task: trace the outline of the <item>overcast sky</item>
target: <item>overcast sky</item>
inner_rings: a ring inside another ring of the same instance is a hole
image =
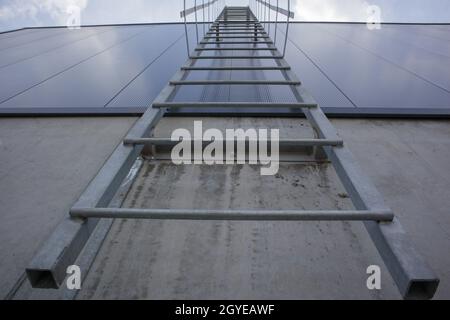
[[[81,25],[98,24],[111,24],[134,23],[163,22],[181,21],[179,13],[183,6],[183,0],[31,0],[0,0],[0,31],[15,29],[24,27],[39,26],[66,25],[69,18],[71,6],[76,6],[81,9]],[[296,14],[295,20],[312,21],[366,21],[370,15],[376,14],[371,6],[378,6],[380,10],[380,21],[385,22],[445,22],[450,23],[450,0],[292,0],[292,10]],[[227,5],[248,5],[249,0],[226,0]],[[286,7],[287,0],[279,0],[280,6]],[[193,6],[195,0],[186,0],[187,6]],[[209,0],[196,0],[198,4]],[[277,0],[272,0],[273,5]]]

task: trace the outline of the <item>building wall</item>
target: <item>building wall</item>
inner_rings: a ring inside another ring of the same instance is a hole
[[[179,24],[86,27],[79,30],[56,28],[28,29],[0,35],[0,113],[61,112],[139,113],[148,107],[171,77],[185,61],[187,56],[183,25]],[[293,23],[290,27],[286,58],[305,86],[327,112],[363,113],[384,112],[399,114],[447,114],[450,109],[450,50],[449,25],[382,25],[380,30],[369,31],[364,24],[306,23]],[[206,98],[229,101],[247,99],[257,96],[268,101],[290,100],[289,92],[273,86],[264,86],[261,93],[254,88],[239,89],[222,86],[216,89],[191,88],[188,92],[181,90],[178,97],[179,101],[188,99],[197,101]],[[251,73],[233,72],[211,73],[200,72],[190,75],[191,79],[237,78],[241,79],[258,77]],[[284,26],[279,24],[277,36],[277,46],[282,49]],[[190,25],[189,33],[191,51],[195,44],[195,29]],[[280,76],[272,72],[265,72],[261,78],[275,79]],[[270,33],[273,39],[275,27],[272,23]],[[199,26],[200,38],[204,28]]]
[[[79,298],[149,298],[197,298],[201,297],[268,298],[400,298],[366,232],[360,223],[315,223],[299,226],[245,223],[233,231],[227,224],[209,224],[201,233],[197,223],[168,223],[161,227],[160,222],[128,222],[116,221],[89,274]],[[63,217],[108,156],[134,122],[136,118],[78,118],[4,119],[0,120],[0,213],[1,297],[5,296],[19,279],[33,255]],[[346,120],[332,120],[344,141],[400,220],[414,245],[440,277],[441,281],[436,297],[449,299],[450,295],[450,258],[446,250],[450,245],[449,197],[450,177],[448,162],[450,155],[450,121]],[[181,196],[188,201],[201,201],[208,206],[208,199],[195,194],[192,182],[200,182],[200,188],[215,188],[224,177],[223,186],[229,186],[232,181],[216,172],[216,179],[180,180],[173,179],[181,171],[160,170],[154,190],[130,194],[141,200],[157,193],[157,201],[176,201],[176,197],[168,199],[172,184],[187,184],[192,192]],[[364,286],[365,268],[368,263],[380,263],[383,271],[382,291],[377,294],[368,292]],[[214,247],[226,249],[227,242],[233,243],[228,252],[230,270],[241,271],[242,283],[233,282],[220,286],[230,273],[221,269]],[[283,128],[280,135],[306,132],[299,119],[273,119],[268,122]],[[54,296],[59,293],[30,290],[27,281],[19,283],[16,297],[36,298]],[[277,198],[270,195],[280,191],[267,189],[269,195],[261,200],[263,205],[296,204],[302,198]],[[290,197],[295,197],[297,188],[289,173],[276,183]],[[191,123],[191,118],[175,119],[163,119],[157,129],[163,132],[172,126],[185,127]],[[233,125],[267,126],[268,119],[233,119]],[[314,179],[323,179],[320,184],[335,186],[332,173],[325,179],[318,170]],[[323,203],[333,203],[337,186]],[[125,265],[119,263],[121,257],[136,257]],[[162,279],[173,279],[160,288],[150,284],[161,284]],[[229,192],[220,192],[220,198],[230,201]],[[207,119],[227,126],[226,119]],[[208,281],[196,282],[199,276],[209,275]],[[182,253],[168,255],[171,247]],[[241,177],[242,186],[247,182],[244,171]],[[268,261],[264,254],[268,252],[273,259]]]

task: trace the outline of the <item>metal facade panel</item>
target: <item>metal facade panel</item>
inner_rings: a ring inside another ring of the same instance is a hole
[[[42,32],[42,29],[21,29],[19,30],[6,32],[0,33],[0,41],[4,40],[5,39],[14,38],[24,36],[28,34],[38,32]]]
[[[394,25],[385,25],[382,30],[383,30],[382,35],[396,40],[402,43],[409,44],[417,48],[421,48],[431,52],[445,56],[450,58],[450,41],[445,41],[431,37],[427,35],[424,35],[419,32],[411,32],[408,28],[408,26]],[[435,26],[423,26],[423,28],[432,28]],[[447,31],[450,32],[450,25]]]
[[[12,48],[21,47],[19,46],[27,45],[31,43],[37,43],[40,41],[60,35],[67,32],[67,29],[57,28],[52,28],[45,30],[40,30],[36,32],[29,32],[20,36],[14,37],[10,37],[1,40],[0,45],[0,51]]]
[[[0,102],[1,107],[20,107],[19,101],[12,103],[11,99],[17,96],[18,98],[24,94],[33,95],[40,85],[60,74],[64,73],[76,66],[85,63],[97,55],[107,51],[111,48],[131,38],[144,30],[142,27],[127,27],[116,29],[76,43],[70,46],[58,49],[25,61],[21,63],[13,65],[0,69]],[[60,88],[68,87],[66,83],[59,82],[54,86],[51,94],[57,94]],[[60,107],[69,107],[71,102],[68,97]],[[70,89],[76,93],[77,89],[74,87]],[[96,69],[90,70],[90,72],[95,73]]]
[[[145,28],[133,37],[128,39],[76,66],[46,81],[37,87],[10,100],[7,104],[24,107],[57,107],[63,105],[74,107],[103,107],[108,104],[110,100],[120,93],[127,84],[134,80],[135,76],[155,61],[171,45],[184,34],[181,26],[150,26]]]
[[[152,102],[167,83],[172,76],[187,59],[187,55],[185,38],[183,34],[178,37],[173,37],[174,43],[167,47],[163,54],[160,55],[153,63],[136,75],[134,80],[128,85],[105,106],[108,108],[141,108],[150,106]],[[194,41],[194,34],[191,32],[190,41]]]
[[[79,41],[82,41],[91,37],[118,27],[100,27],[98,28],[89,28],[75,29],[68,32],[61,33],[54,37],[50,37],[37,42],[33,42],[9,49],[3,50],[0,51],[0,68],[24,61],[49,52],[68,46],[72,45]]]
[[[326,25],[321,28],[344,40],[350,44],[365,50],[374,55],[380,57],[389,63],[409,72],[422,79],[450,93],[450,74],[449,69],[443,68],[443,66],[450,66],[450,57],[432,52],[424,48],[418,47],[415,44],[407,43],[402,40],[408,32],[406,29],[399,29],[402,31],[400,37],[393,38],[389,34],[390,29],[370,30],[363,25],[358,25],[350,27],[347,25]]]
[[[186,49],[183,37],[183,25],[153,25],[87,27],[76,31],[60,28],[25,29],[0,35],[0,111],[23,110],[53,110],[60,113],[91,110],[130,108],[130,112],[135,113],[137,108],[149,106],[160,90],[186,58]],[[383,25],[381,30],[369,31],[362,24],[336,24],[292,23],[286,57],[304,85],[325,109],[350,114],[372,110],[397,114],[412,113],[435,114],[437,110],[450,110],[450,46],[449,37],[450,25]],[[214,97],[219,101],[251,100],[257,98],[265,101],[284,102],[292,101],[283,88],[272,86],[263,88],[223,86],[214,92],[208,88],[192,88],[180,90],[179,96],[194,101]],[[216,71],[209,73],[196,71],[188,79],[252,79],[252,71],[236,71],[232,72]],[[242,60],[226,60],[219,62],[225,66],[245,64]],[[276,80],[276,72],[265,71],[265,79]],[[249,54],[249,51],[228,51],[223,54]],[[192,49],[194,45],[195,33],[192,26],[190,33]],[[196,65],[209,65],[209,60],[199,60]],[[284,31],[283,26],[279,25],[280,40]],[[270,65],[271,61],[262,61],[264,65]]]
[[[353,101],[357,107],[411,108],[450,108],[450,93],[418,77],[403,67],[397,66],[383,58],[357,46],[325,30],[323,25],[311,24],[294,24],[290,31],[290,39],[296,43],[335,84],[343,92]],[[359,38],[368,33],[359,33],[355,36]],[[360,25],[352,25],[352,27],[360,28]],[[386,43],[386,50],[388,50],[389,43]],[[331,29],[337,26],[326,26]]]
[[[295,36],[287,43],[286,60],[290,62],[292,69],[298,76],[304,85],[316,99],[321,106],[331,108],[354,108],[355,106],[345,95],[335,83],[329,79],[327,74],[316,65],[313,59],[311,59],[300,50],[300,47],[295,40]],[[277,37],[282,38],[280,35]],[[290,25],[294,26],[295,24]]]

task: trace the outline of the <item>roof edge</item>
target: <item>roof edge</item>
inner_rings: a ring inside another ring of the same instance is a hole
[[[163,25],[173,25],[184,24],[184,22],[155,22],[151,23],[135,23],[113,24],[96,24],[82,25],[81,28],[94,27],[100,27],[123,26],[130,26]],[[359,22],[325,21],[291,21],[290,24],[367,24],[367,22]],[[450,25],[450,22],[421,22],[417,23],[407,22],[381,22],[380,25]],[[27,29],[42,29],[63,28],[67,28],[67,26],[36,26],[26,27],[4,31],[1,31],[0,34],[7,33],[19,31]],[[195,22],[188,22],[188,24],[195,24]],[[266,21],[259,21],[262,23],[266,23]],[[204,24],[202,22],[198,22],[198,24]],[[279,23],[284,23],[286,22],[279,21]],[[273,20],[272,23],[276,23]],[[206,24],[209,22],[203,22]]]
[[[438,108],[394,108],[372,107],[357,108],[339,107],[322,107],[322,109],[327,116],[331,118],[354,118],[367,119],[371,118],[388,119],[411,119],[424,120],[428,119],[439,120],[450,120],[450,109]],[[90,107],[86,108],[80,107],[63,108],[47,107],[31,107],[29,108],[22,107],[18,108],[0,108],[0,118],[18,117],[16,118],[29,117],[94,117],[98,116],[103,117],[117,116],[128,117],[139,117],[146,111],[147,107],[117,107],[111,108],[97,107]],[[281,110],[262,112],[251,109],[240,112],[219,110],[211,112],[211,110],[180,110],[176,112],[169,112],[167,116],[200,116],[223,117],[237,116],[256,117],[302,117],[304,114],[296,112],[294,113],[290,110]]]

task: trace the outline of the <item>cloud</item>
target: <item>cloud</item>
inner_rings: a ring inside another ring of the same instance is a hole
[[[78,6],[81,10],[81,25],[98,24],[109,24],[155,22],[180,22],[179,13],[184,5],[182,0],[83,0],[0,0],[0,30],[34,26],[42,26],[65,25],[69,16],[67,9],[72,5]],[[295,20],[312,21],[366,21],[371,16],[367,11],[369,5],[378,5],[381,9],[381,21],[400,22],[450,22],[450,0],[444,0],[411,0],[291,0],[291,10],[295,11]],[[226,0],[227,5],[246,5],[249,0]],[[287,8],[287,0],[279,0],[279,6]],[[187,7],[193,6],[195,0],[186,0]],[[271,4],[275,4],[277,0],[271,0]],[[204,0],[197,0],[198,5]],[[188,19],[193,20],[193,14]],[[202,13],[198,18],[202,20]],[[251,1],[254,9],[254,0]],[[275,16],[272,12],[272,20]]]
[[[39,16],[45,15],[49,16],[55,23],[64,23],[66,20],[68,15],[67,11],[69,7],[76,6],[83,10],[88,6],[88,0],[9,0],[0,7],[0,21],[8,21],[16,19],[26,19],[35,21],[39,20]]]
[[[301,0],[296,0],[294,5],[295,17],[296,20],[309,21],[366,21],[368,17],[367,7],[371,5],[367,1],[361,0],[323,0],[319,1]]]

